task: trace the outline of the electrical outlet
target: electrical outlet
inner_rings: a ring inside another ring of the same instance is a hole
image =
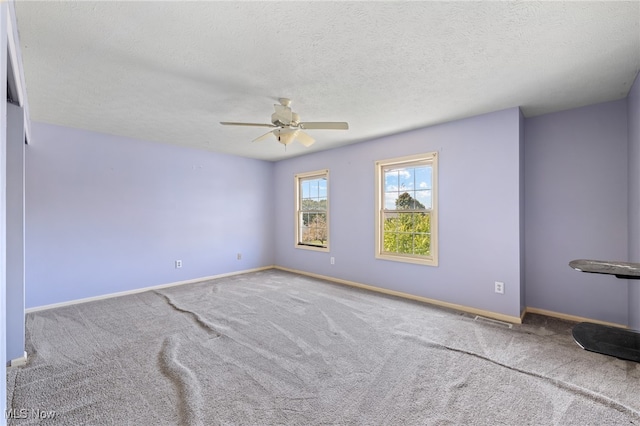
[[[175,263],[175,268],[177,269],[182,268],[182,260],[176,260]]]
[[[237,260],[241,260],[242,259],[242,255],[241,253],[237,253]]]
[[[495,288],[494,286],[495,293],[502,294],[504,294],[504,284],[505,283],[496,281],[495,284]]]
[[[333,265],[335,264],[335,259],[334,257],[330,257],[330,264]]]

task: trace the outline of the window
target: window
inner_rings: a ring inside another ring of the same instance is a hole
[[[376,258],[437,266],[437,152],[385,160],[376,162]]]
[[[328,251],[329,247],[328,186],[329,170],[322,170],[319,171],[295,175],[296,191],[296,247],[315,250]]]

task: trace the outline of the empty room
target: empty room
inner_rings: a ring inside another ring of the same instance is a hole
[[[151,1],[7,1],[0,2],[0,69],[3,73],[0,137],[0,289],[3,425],[597,425],[640,424],[640,1],[551,2]]]

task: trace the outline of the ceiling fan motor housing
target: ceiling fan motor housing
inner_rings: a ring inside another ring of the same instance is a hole
[[[290,127],[288,126],[296,127],[300,120],[300,116],[296,113],[294,113],[289,109],[282,111],[277,111],[271,115],[271,121],[275,126],[282,127]]]
[[[271,121],[275,126],[282,127],[286,127],[290,125],[290,123],[288,122],[284,122],[281,116],[277,113],[273,113],[271,117]]]

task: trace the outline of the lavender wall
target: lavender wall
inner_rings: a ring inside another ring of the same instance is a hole
[[[276,264],[286,267],[477,308],[515,317],[520,315],[520,165],[519,109],[514,108],[498,112],[400,134],[278,162],[275,166],[276,208]],[[374,161],[430,151],[439,151],[439,248],[439,267],[424,266],[374,259]],[[326,168],[330,169],[330,223],[331,253],[316,252],[294,248],[294,174]],[[495,280],[505,282],[505,295],[494,294]],[[335,265],[330,265],[330,256],[335,257]]]
[[[629,181],[629,215],[628,219],[629,247],[629,260],[635,262],[640,262],[640,74],[639,72],[631,89],[627,99],[628,117],[628,130],[629,146],[628,151]],[[640,331],[640,281],[629,280],[629,326]]]
[[[525,125],[525,198],[526,304],[530,307],[617,323],[627,324],[627,282],[614,277],[576,272],[567,266],[570,260],[579,258],[627,260],[627,186],[627,110],[626,99],[526,119]]]
[[[275,262],[271,247],[273,240],[273,163],[254,160],[38,123],[32,123],[32,140],[26,149],[26,248],[26,306],[32,307],[271,265]],[[183,261],[183,269],[175,269],[173,262],[178,259]],[[238,252],[242,252],[242,260],[235,260]]]

